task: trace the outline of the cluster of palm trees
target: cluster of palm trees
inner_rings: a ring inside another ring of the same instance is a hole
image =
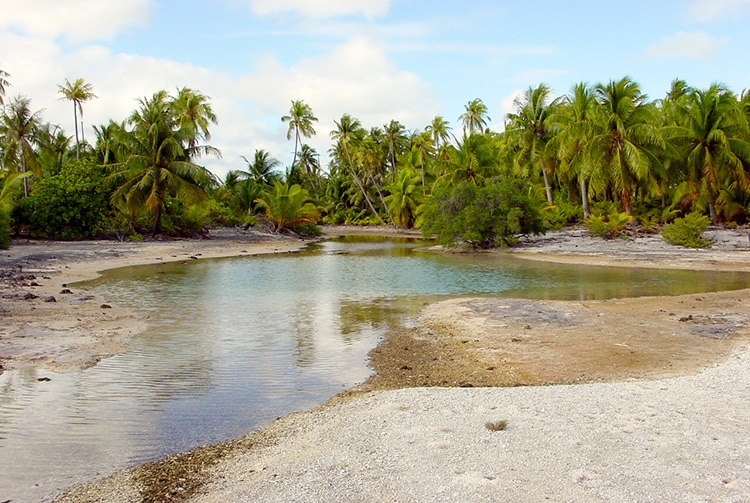
[[[697,90],[676,79],[663,99],[650,100],[630,77],[602,84],[577,83],[568,94],[556,98],[544,83],[527,89],[514,103],[514,111],[505,117],[503,132],[490,131],[487,106],[478,98],[468,102],[459,118],[460,136],[453,135],[449,121],[439,115],[421,130],[408,130],[397,120],[367,130],[358,119],[346,113],[334,122],[327,170],[321,169],[319,154],[304,141],[315,135],[316,116],[305,101],[293,100],[288,114],[280,118],[288,126],[287,139],[295,141],[292,165],[284,168],[268,151],[258,148],[241,169],[230,169],[222,182],[197,163],[201,156],[221,154],[210,145],[209,127],[218,121],[206,95],[184,87],[171,94],[163,90],[138,101],[139,107],[125,120],[94,127],[95,141],[89,145],[83,135],[83,103],[96,97],[90,84],[79,78],[59,86],[60,95],[74,104],[75,145],[59,127],[44,123],[25,96],[3,100],[9,76],[0,70],[0,183],[22,178],[27,197],[37,179],[57,173],[62,166],[78,160],[95,163],[104,169],[113,207],[134,221],[147,218],[150,232],[159,233],[168,199],[187,206],[210,201],[241,219],[280,207],[278,197],[298,207],[284,218],[306,222],[319,218],[332,223],[369,223],[417,226],[436,189],[469,184],[480,186],[500,176],[523,180],[550,212],[566,210],[568,217],[587,219],[600,208],[616,206],[626,215],[663,221],[697,210],[710,216],[712,221],[746,222],[750,198],[750,97],[747,92],[737,95],[720,84]]]

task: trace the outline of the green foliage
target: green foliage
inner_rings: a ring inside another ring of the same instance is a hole
[[[277,232],[286,228],[300,230],[309,225],[315,225],[321,217],[307,190],[296,184],[291,186],[275,181],[273,188],[264,192],[256,201],[266,211],[266,215],[273,223]]]
[[[110,207],[108,202],[109,194],[102,182],[104,175],[101,167],[87,161],[79,161],[64,166],[58,175],[45,177],[36,183],[33,191],[29,197],[19,202],[16,214],[20,223],[26,224],[31,235],[39,237],[52,238],[75,239],[94,236],[100,232],[102,225],[108,217]]]
[[[541,216],[538,202],[530,197],[526,185],[508,178],[502,179],[496,177],[483,186],[476,186],[469,181],[452,188],[445,187],[437,191],[424,210],[421,230],[425,236],[435,235],[439,244],[452,245],[464,242],[468,247],[485,249],[500,246],[508,246],[515,243],[514,235],[532,233],[537,234],[545,232]]]
[[[586,223],[590,231],[593,235],[607,239],[618,236],[621,232],[633,219],[633,217],[624,212],[619,212],[616,205],[612,203],[599,204]]]
[[[687,215],[683,218],[678,218],[671,224],[664,227],[661,232],[662,237],[671,244],[676,245],[693,248],[700,248],[708,246],[710,242],[700,237],[709,223],[709,217],[696,212]]]
[[[546,206],[542,211],[542,216],[545,227],[549,230],[556,230],[579,221],[582,217],[582,207],[566,201],[558,201],[557,204]]]
[[[11,213],[16,203],[16,200],[22,192],[22,186],[24,179],[28,177],[31,173],[15,174],[4,177],[0,186],[0,249],[7,249],[10,247],[11,217]]]
[[[9,249],[10,245],[10,234],[11,230],[10,223],[10,213],[0,208],[0,249],[5,250]]]

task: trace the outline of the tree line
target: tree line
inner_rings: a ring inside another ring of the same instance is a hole
[[[407,130],[398,120],[369,128],[347,113],[334,122],[325,170],[316,151],[304,141],[316,135],[317,118],[308,103],[295,99],[281,121],[288,125],[287,139],[294,142],[293,162],[285,167],[267,150],[257,149],[221,180],[199,164],[202,157],[222,155],[210,143],[210,127],[218,122],[207,95],[184,87],[171,94],[164,90],[138,100],[138,107],[125,120],[92,127],[96,136],[90,141],[83,137],[83,103],[95,97],[92,86],[81,79],[59,86],[60,97],[73,103],[75,133],[71,138],[60,127],[47,124],[24,96],[3,100],[10,76],[0,70],[0,184],[0,224],[35,236],[77,238],[99,235],[133,236],[198,232],[210,226],[266,223],[277,231],[315,232],[317,223],[382,224],[419,228],[445,242],[461,242],[477,248],[512,243],[512,236],[582,222],[606,231],[636,220],[645,228],[655,228],[696,212],[716,223],[745,224],[750,202],[750,96],[747,90],[738,95],[719,83],[700,90],[675,79],[664,97],[651,101],[629,77],[598,84],[578,83],[564,96],[556,97],[545,83],[530,87],[516,99],[500,133],[487,128],[491,119],[481,98],[466,103],[456,133],[444,117],[437,116],[421,130]]]

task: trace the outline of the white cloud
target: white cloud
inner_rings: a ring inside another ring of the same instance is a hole
[[[336,17],[361,14],[368,18],[380,17],[388,13],[390,5],[390,0],[248,0],[251,10],[257,14],[266,15],[280,13],[293,12],[305,17],[318,18]]]
[[[692,0],[688,7],[688,12],[691,18],[697,21],[704,22],[708,22],[723,18],[728,18],[732,16],[742,16],[750,14],[750,0]]]
[[[649,58],[679,58],[706,61],[711,61],[716,59],[724,41],[714,38],[703,32],[678,32],[671,36],[662,37],[659,41],[645,50],[643,55]]]
[[[105,1],[99,0],[38,0],[23,2],[19,5],[19,0],[0,0],[0,29],[12,29],[24,34],[29,34],[51,39],[63,36],[73,42],[103,39],[111,39],[125,27],[144,24],[147,20],[152,0]]]

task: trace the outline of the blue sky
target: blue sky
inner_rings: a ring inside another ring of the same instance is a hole
[[[560,96],[578,82],[600,83],[630,75],[652,99],[662,98],[676,77],[699,89],[720,81],[739,94],[750,84],[750,0],[632,0],[623,4],[596,1],[382,0],[135,0],[27,0],[20,8],[17,0],[0,0],[0,68],[11,74],[7,95],[23,94],[31,98],[34,109],[43,109],[44,118],[73,133],[71,105],[58,99],[57,84],[80,77],[92,84],[98,97],[85,105],[86,126],[124,119],[137,105],[136,100],[159,90],[190,86],[210,96],[220,123],[213,128],[211,143],[222,151],[223,159],[204,159],[204,164],[218,175],[244,167],[240,155],[250,157],[260,147],[289,165],[293,147],[280,120],[294,98],[306,101],[318,118],[317,135],[308,141],[325,158],[335,120],[348,112],[369,128],[397,119],[410,130],[421,129],[436,115],[442,115],[459,131],[458,117],[468,101],[480,97],[488,107],[493,129],[499,130],[517,95],[527,88],[545,82]]]

